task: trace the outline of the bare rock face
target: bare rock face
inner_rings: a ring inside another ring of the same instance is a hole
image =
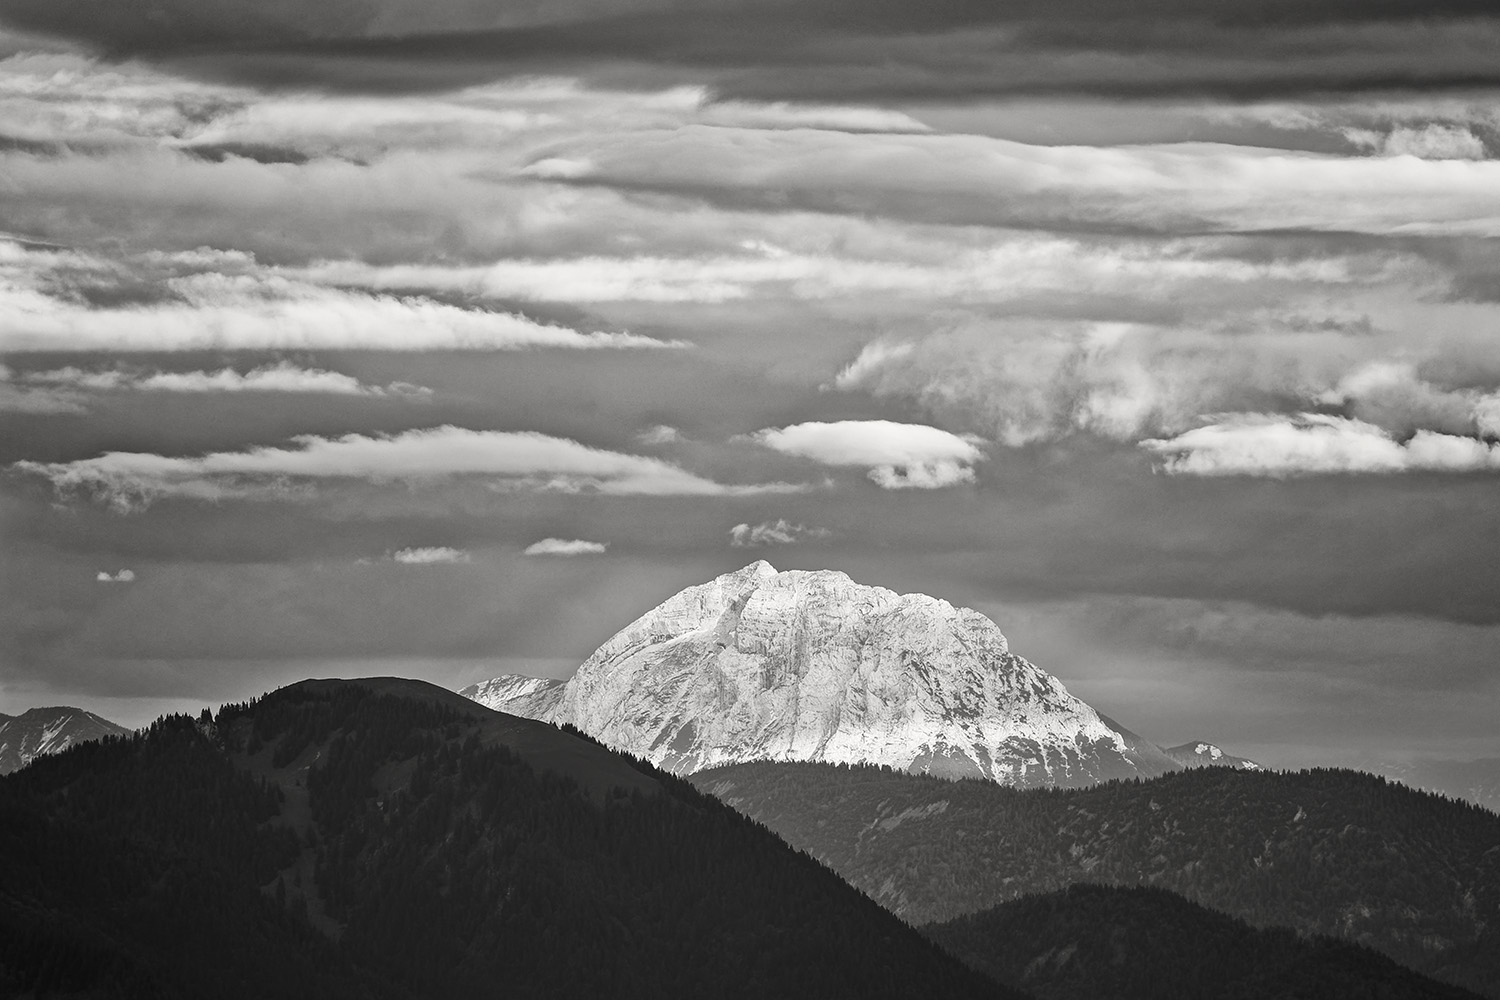
[[[566,683],[510,675],[460,692],[501,711],[575,726],[611,746],[680,773],[749,760],[795,760],[876,764],[951,777],[984,777],[1004,784],[1078,786],[1112,778],[1151,776],[1176,767],[1161,754],[1143,754],[1049,674],[1010,652],[1006,638],[985,615],[927,596],[858,585],[838,571],[778,571],[763,561],[680,592],[627,626],[596,651]]]

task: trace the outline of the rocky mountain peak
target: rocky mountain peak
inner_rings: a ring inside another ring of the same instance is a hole
[[[613,746],[680,773],[751,759],[876,763],[951,776],[984,776],[1004,783],[1074,785],[1161,772],[1170,763],[1140,754],[1056,678],[1014,654],[998,626],[983,614],[925,594],[903,594],[858,583],[834,570],[780,572],[763,560],[672,596],[611,637],[564,684],[501,677],[463,692],[500,710],[573,725]]]

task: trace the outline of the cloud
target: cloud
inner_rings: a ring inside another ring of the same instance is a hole
[[[1420,430],[1403,443],[1376,426],[1349,418],[1305,413],[1292,417],[1258,414],[1232,414],[1215,423],[1167,439],[1144,440],[1140,446],[1157,457],[1161,468],[1168,473],[1205,476],[1243,475],[1275,477],[1340,473],[1457,472],[1500,471],[1500,444],[1454,435]]]
[[[1385,156],[1414,156],[1422,159],[1443,160],[1483,160],[1489,156],[1485,142],[1467,126],[1438,123],[1430,123],[1419,127],[1398,126],[1385,133],[1363,129],[1346,129],[1344,134],[1351,142]]]
[[[608,544],[579,539],[568,540],[548,537],[531,544],[522,553],[527,556],[572,557],[586,555],[602,554],[607,550]]]
[[[394,562],[407,565],[421,565],[467,563],[471,560],[470,553],[464,550],[448,547],[414,547],[401,549],[392,553],[391,558]]]
[[[102,571],[98,572],[95,578],[97,582],[104,583],[127,583],[134,582],[136,578],[136,574],[131,569],[122,569],[112,575],[106,571]]]
[[[285,496],[314,482],[344,480],[423,482],[464,476],[487,478],[500,490],[663,496],[723,496],[794,492],[804,488],[786,483],[727,485],[706,479],[665,461],[589,447],[578,442],[534,432],[480,431],[448,426],[384,435],[349,434],[335,439],[308,435],[292,438],[294,447],[260,447],[238,452],[217,452],[197,457],[176,457],[147,453],[110,452],[95,458],[53,463],[22,461],[12,464],[12,471],[46,477],[60,494],[88,496],[127,511],[167,496],[206,499],[259,496]]]
[[[653,446],[658,446],[677,442],[683,439],[679,430],[669,425],[655,425],[643,431],[636,435],[636,441],[642,445]]]
[[[867,466],[869,478],[885,489],[921,488],[935,489],[975,480],[972,465],[985,457],[973,441],[933,427],[880,420],[851,420],[834,422],[810,422],[754,432],[750,439],[779,452],[810,459],[829,466]]]
[[[741,522],[730,529],[731,547],[747,548],[777,545],[795,544],[803,541],[828,538],[831,533],[828,529],[792,523],[784,518],[752,525]]]
[[[1313,397],[1320,404],[1345,407],[1352,416],[1377,425],[1396,436],[1405,437],[1418,430],[1432,430],[1460,436],[1500,437],[1500,391],[1444,388],[1420,377],[1414,362],[1382,359],[1370,362],[1346,374],[1333,387]]]
[[[48,293],[41,280],[49,266],[55,270],[65,262],[11,247],[10,253],[0,253],[0,351],[157,351],[279,349],[477,350],[640,348],[663,348],[683,345],[620,332],[582,332],[562,326],[539,323],[518,314],[464,308],[416,296],[375,295],[307,284],[260,272],[249,262],[240,273],[214,271],[168,276],[153,283],[160,300],[139,305],[96,308]],[[287,384],[284,374],[261,376]]]
[[[0,412],[39,414],[74,414],[87,412],[81,395],[72,391],[18,385],[13,382],[14,374],[8,367],[0,364]]]
[[[758,131],[690,127],[580,138],[520,173],[553,181],[692,193],[711,200],[883,216],[930,222],[1181,233],[1252,232],[1277,229],[1374,233],[1500,235],[1500,161],[1424,160],[1409,156],[1354,157],[1210,143],[1121,146],[1045,146],[975,135],[852,134],[826,131]],[[550,167],[561,159],[570,165],[564,174]]]
[[[348,375],[321,369],[303,369],[286,360],[242,373],[229,367],[215,371],[165,372],[138,374],[122,370],[87,371],[74,367],[28,373],[23,378],[29,383],[93,390],[124,390],[196,393],[247,392],[315,393],[341,395],[408,396],[431,395],[431,390],[399,381],[384,387],[367,385]]]
[[[811,0],[794,8],[768,1],[707,3],[686,8],[659,0],[572,0],[548,5],[390,2],[343,6],[230,2],[213,5],[170,0],[151,5],[5,0],[5,17],[15,27],[88,40],[116,52],[188,53],[187,64],[285,85],[288,79],[385,93],[512,75],[535,75],[577,65],[658,79],[714,84],[740,96],[878,99],[905,96],[1096,92],[1113,96],[1220,93],[1245,98],[1267,93],[1432,87],[1479,86],[1495,79],[1494,19],[1473,1],[1287,4],[1273,0],[1239,3],[1206,16],[1201,4],[1180,0],[1152,5],[1149,19],[1137,7],[1078,0],[1040,5],[985,5],[961,1],[873,7],[857,0]]]

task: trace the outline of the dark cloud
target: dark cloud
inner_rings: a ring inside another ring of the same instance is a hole
[[[164,3],[4,0],[0,16],[14,26],[78,38],[111,51],[171,56],[198,70],[283,85],[315,83],[357,89],[431,89],[511,75],[578,71],[594,77],[695,80],[739,96],[865,99],[995,94],[1106,93],[1118,97],[1197,93],[1242,98],[1299,92],[1470,86],[1495,81],[1498,73],[1493,5],[1481,0],[1355,2],[1351,0],[1228,2],[1156,1],[1147,6],[1094,0],[1005,3],[953,0],[919,4],[854,0],[687,5],[641,0],[625,5],[584,0],[560,4],[393,3],[367,0],[328,3],[173,0]]]

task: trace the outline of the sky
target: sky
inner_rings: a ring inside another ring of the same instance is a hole
[[[407,675],[455,687],[511,671],[563,678],[618,628],[680,589],[764,557],[779,569],[839,569],[862,583],[930,594],[990,615],[1023,654],[1101,711],[1163,745],[1204,738],[1277,767],[1500,754],[1500,15],[1479,0],[1126,0],[859,0],[338,0],[0,0],[0,713],[70,703],[133,726],[166,712],[241,700],[307,676]]]

